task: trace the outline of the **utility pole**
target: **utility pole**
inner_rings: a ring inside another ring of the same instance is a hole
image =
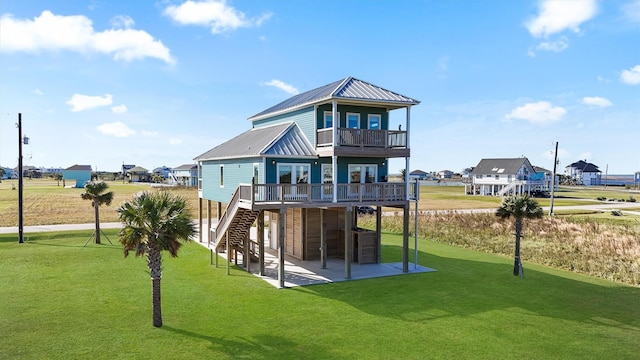
[[[553,216],[554,215],[553,211],[554,197],[556,173],[557,166],[558,160],[557,158],[558,154],[558,142],[556,142],[555,147],[554,163],[552,175],[551,191],[550,200],[550,205],[549,216]]]
[[[19,243],[24,243],[23,215],[23,167],[22,144],[22,135],[21,112],[18,115],[18,125],[17,123],[18,131],[18,156],[18,173],[19,171],[18,180],[18,190],[19,194],[18,201],[18,221],[19,239]]]

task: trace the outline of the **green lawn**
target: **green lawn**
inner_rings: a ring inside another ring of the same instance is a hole
[[[118,245],[83,245],[92,231],[82,232],[28,234],[26,244],[17,244],[16,235],[0,235],[0,358],[49,359],[91,358],[96,359],[227,359],[238,358],[261,359],[466,359],[470,358],[503,359],[636,359],[640,335],[640,289],[535,265],[524,262],[526,279],[512,277],[512,259],[421,240],[420,264],[435,268],[436,272],[279,290],[235,267],[227,277],[225,267],[210,266],[207,250],[194,243],[184,247],[177,259],[164,258],[163,299],[164,327],[154,328],[151,321],[151,285],[144,259],[124,258]],[[383,252],[384,262],[400,261],[400,236],[385,233]],[[116,242],[114,230],[106,232]]]

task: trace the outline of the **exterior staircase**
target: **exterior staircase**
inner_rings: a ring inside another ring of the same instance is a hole
[[[234,193],[231,200],[219,221],[216,228],[211,230],[209,247],[219,251],[226,249],[226,235],[228,232],[229,240],[229,248],[241,252],[245,257],[245,241],[249,241],[249,232],[252,225],[256,220],[260,212],[256,210],[252,210],[241,206],[239,192],[241,187],[238,187]],[[249,258],[253,261],[257,261],[257,257],[253,249],[249,246]]]
[[[501,189],[497,194],[499,196],[503,196],[509,192],[510,191],[516,188],[516,186],[523,184],[525,182],[518,180],[511,182],[509,185]]]

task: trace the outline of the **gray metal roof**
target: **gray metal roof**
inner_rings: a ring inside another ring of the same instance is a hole
[[[385,89],[353,77],[346,78],[294,96],[255,115],[249,118],[249,120],[257,120],[267,116],[294,110],[302,107],[316,104],[326,102],[332,99],[345,100],[352,102],[364,102],[368,104],[374,104],[383,105],[392,108],[399,108],[419,104],[419,101],[411,98]]]
[[[522,157],[520,158],[506,158],[486,159],[482,159],[478,164],[472,171],[473,174],[516,174],[521,167],[525,164],[530,168],[533,169],[532,165],[530,163],[526,157]]]
[[[197,167],[197,165],[195,164],[184,164],[177,167],[173,168],[173,171],[179,171],[196,169]]]
[[[92,171],[91,165],[80,165],[76,164],[72,166],[65,169],[65,170],[82,171]]]
[[[310,143],[296,124],[290,122],[272,126],[253,128],[223,143],[195,158],[196,161],[264,156],[313,157],[317,157],[314,147]]]

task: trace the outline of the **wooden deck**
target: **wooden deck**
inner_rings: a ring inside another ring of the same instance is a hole
[[[289,207],[304,207],[308,208],[319,207],[341,207],[366,205],[385,206],[405,206],[408,202],[405,183],[386,182],[384,183],[347,184],[337,184],[337,192],[334,198],[334,184],[262,184],[240,185],[238,203],[243,207],[255,210]],[[409,199],[413,196],[414,187],[410,186]]]

